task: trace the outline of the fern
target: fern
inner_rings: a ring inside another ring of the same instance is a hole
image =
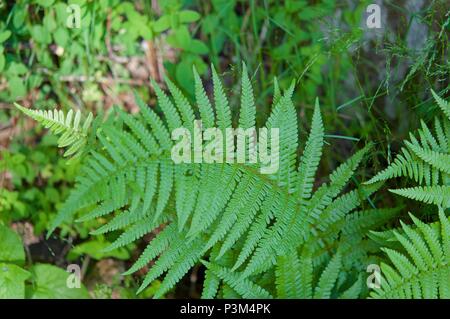
[[[402,245],[402,252],[385,247],[383,250],[389,258],[391,264],[381,263],[381,271],[383,276],[380,288],[371,293],[371,297],[376,298],[450,298],[450,223],[448,219],[440,209],[438,227],[432,227],[420,221],[412,215],[411,216],[416,227],[408,226],[402,223],[403,234],[394,231],[395,238]]]
[[[371,148],[369,143],[343,163],[336,167],[323,184],[317,185],[315,181],[325,142],[325,132],[319,102],[315,102],[309,135],[304,143],[300,142],[296,110],[291,99],[294,89],[294,82],[284,93],[275,81],[273,107],[263,128],[279,128],[279,171],[273,174],[261,174],[261,163],[174,163],[171,158],[171,131],[182,126],[194,132],[193,122],[198,113],[204,128],[217,126],[223,133],[233,122],[246,129],[256,124],[256,106],[250,79],[243,64],[239,113],[233,114],[223,84],[213,68],[213,100],[208,98],[200,78],[194,68],[196,104],[192,104],[170,80],[166,79],[169,95],[153,84],[158,103],[156,110],[150,108],[136,95],[140,111],[135,117],[117,109],[92,132],[98,141],[83,159],[76,185],[53,223],[52,232],[63,222],[75,217],[81,222],[100,218],[103,224],[92,234],[102,234],[120,230],[121,234],[106,250],[116,249],[140,239],[146,234],[161,229],[126,274],[130,275],[149,264],[153,263],[138,292],[146,288],[154,279],[164,276],[155,297],[160,297],[170,290],[196,264],[202,263],[207,267],[202,297],[207,298],[221,297],[354,298],[365,295],[361,273],[372,260],[378,261],[379,243],[367,235],[368,231],[381,228],[399,213],[400,208],[377,208],[370,199],[387,178],[407,174],[425,182],[424,190],[428,197],[419,196],[418,190],[406,195],[444,206],[448,205],[448,188],[437,183],[446,179],[447,170],[441,156],[448,153],[448,123],[436,121],[436,139],[424,125],[419,140],[412,139],[406,151],[415,164],[406,163],[406,157],[394,162],[394,166],[376,176],[367,184],[360,183],[355,173]],[[52,128],[60,127],[52,112]],[[222,142],[235,146],[235,141],[230,139]],[[302,155],[298,156],[299,147],[304,144]]]
[[[235,286],[232,282],[235,272],[247,277],[273,270],[277,263],[277,258],[313,238],[315,224],[332,209],[334,199],[340,204],[333,209],[341,211],[340,219],[362,203],[367,196],[358,190],[353,205],[347,206],[338,197],[368,150],[369,146],[358,152],[346,163],[337,168],[330,176],[330,181],[313,193],[314,177],[318,167],[324,141],[324,131],[318,100],[315,105],[311,131],[301,158],[297,160],[298,138],[297,114],[291,100],[294,84],[282,93],[276,83],[273,109],[266,123],[265,128],[280,128],[279,171],[272,175],[260,174],[259,164],[224,163],[220,164],[174,164],[169,155],[173,144],[169,132],[183,125],[191,130],[196,111],[178,88],[167,78],[170,97],[153,83],[159,107],[164,117],[149,108],[136,96],[141,112],[135,117],[117,109],[94,132],[99,143],[85,158],[75,187],[54,221],[52,230],[76,215],[78,220],[87,221],[97,218],[111,216],[93,235],[119,230],[124,231],[108,249],[116,249],[137,240],[163,224],[167,226],[158,234],[127,273],[132,274],[154,259],[154,265],[146,276],[140,291],[155,279],[164,274],[164,279],[156,296],[160,296],[172,288],[191,267],[202,259],[221,266],[226,258],[231,275],[218,268],[208,272],[205,296],[224,293],[253,287],[245,285]],[[206,127],[217,125],[222,131],[231,126],[233,119],[227,96],[217,73],[213,68],[213,104],[209,100],[198,75],[194,69],[196,99],[200,118]],[[26,110],[28,114],[57,133],[63,133],[62,146],[86,139],[90,116],[81,130],[78,126],[80,114],[72,124],[71,113],[64,119],[62,113],[34,112]],[[250,81],[243,64],[241,104],[238,123],[241,128],[255,126],[256,108]],[[255,295],[256,291],[242,294],[246,296]]]
[[[413,199],[427,203],[431,203],[444,208],[448,208],[450,204],[449,200],[450,190],[450,119],[449,104],[432,91],[433,97],[445,116],[442,120],[435,118],[435,137],[431,132],[427,125],[422,121],[422,127],[417,131],[418,138],[411,134],[410,141],[405,141],[405,146],[390,165],[371,179],[368,183],[387,180],[396,177],[408,177],[421,185],[415,187],[391,190],[391,192]]]
[[[421,186],[409,188],[392,190],[391,191],[396,194],[409,198],[427,203],[434,204],[444,208],[450,207],[450,186],[441,186],[437,185],[435,186]]]
[[[16,103],[13,104],[22,112],[32,118],[55,134],[60,136],[58,140],[58,146],[68,148],[64,154],[65,157],[72,156],[76,157],[81,155],[87,142],[88,132],[93,119],[93,114],[90,113],[82,125],[81,122],[81,113],[79,110],[74,113],[71,109],[66,116],[63,111],[59,110],[48,111],[46,110],[30,110]]]
[[[323,265],[313,266],[313,259],[309,251],[304,251],[299,258],[296,253],[278,257],[277,264],[275,271],[275,288],[271,289],[275,298],[292,299],[326,299],[334,297],[339,297],[347,299],[352,298],[357,298],[362,290],[362,282],[359,277],[350,287],[346,287],[339,283],[338,278],[342,268],[342,257],[339,252],[337,253]],[[239,273],[227,268],[212,263],[204,262],[208,271],[210,271],[223,281],[239,296],[245,298],[272,298],[271,292]]]

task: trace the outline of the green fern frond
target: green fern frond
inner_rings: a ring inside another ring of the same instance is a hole
[[[93,119],[93,114],[90,112],[84,122],[81,121],[81,113],[79,110],[75,112],[70,109],[66,116],[63,111],[54,109],[53,111],[41,110],[34,110],[28,109],[14,102],[15,107],[25,114],[32,118],[55,134],[60,136],[58,140],[58,147],[66,147],[67,149],[63,156],[69,157],[73,155],[78,156],[82,153],[87,142],[88,132]]]
[[[410,133],[410,141],[405,141],[405,146],[388,167],[373,177],[368,183],[372,183],[397,177],[407,177],[412,179],[420,184],[431,185],[435,185],[446,181],[450,172],[450,134],[449,107],[448,103],[438,96],[432,91],[436,101],[440,108],[447,117],[440,121],[436,116],[435,121],[435,128],[436,138],[422,120],[422,128],[417,131],[418,138]]]
[[[214,89],[214,99],[215,107],[217,118],[217,126],[222,130],[232,127],[231,111],[230,108],[227,97],[226,97],[222,83],[213,65],[212,66],[213,83]]]
[[[417,228],[401,224],[405,234],[396,233],[395,236],[400,243],[404,250],[402,252],[391,249],[383,249],[390,259],[392,266],[382,262],[381,269],[384,278],[381,282],[381,288],[374,290],[371,294],[371,298],[450,298],[450,263],[449,234],[450,224],[448,219],[440,209],[439,214],[440,223],[439,224],[440,231],[421,222],[417,218],[412,218]]]
[[[314,298],[319,299],[329,299],[331,296],[332,290],[338,277],[341,266],[341,257],[339,253],[336,253],[330,261],[322,273],[320,277],[316,289],[315,287]]]
[[[248,76],[247,68],[244,62],[241,69],[243,69],[242,74],[241,104],[240,111],[239,123],[239,127],[246,129],[256,126],[256,108],[254,99],[252,86],[250,80]]]
[[[202,81],[194,65],[193,69],[195,84],[195,97],[197,102],[200,115],[203,124],[205,128],[209,128],[214,127],[215,117],[213,109],[210,101],[206,94]]]
[[[309,299],[313,298],[320,299],[327,299],[342,295],[342,298],[356,298],[359,294],[361,290],[361,278],[351,284],[349,288],[341,292],[339,291],[338,278],[342,265],[342,258],[339,252],[335,254],[328,260],[324,264],[325,267],[320,271],[321,265],[314,266],[310,251],[306,249],[299,256],[295,250],[286,255],[282,255],[277,258],[277,265],[275,269],[275,274],[276,298],[293,299]],[[246,277],[236,278],[241,281],[247,281]]]
[[[424,149],[408,142],[406,142],[407,146],[415,153],[415,155],[428,164],[432,167],[436,168],[437,170],[441,171],[446,174],[450,174],[450,154],[446,154],[431,150]]]
[[[293,253],[286,256],[282,256],[278,257],[276,269],[276,280],[277,296],[278,298],[291,299],[301,298],[301,285],[300,285],[302,277],[301,268],[300,269],[301,264],[295,251]]]
[[[322,152],[324,133],[323,123],[322,121],[318,99],[316,99],[314,112],[312,120],[311,131],[307,140],[303,154],[300,160],[300,164],[298,169],[297,188],[297,192],[299,197],[300,205],[304,207],[304,200],[310,198],[311,196],[314,180],[314,176],[318,167]]]
[[[195,114],[199,114],[205,128],[217,125],[222,132],[231,126],[235,115],[240,128],[250,128],[256,124],[256,106],[250,79],[243,64],[239,113],[233,115],[225,92],[216,70],[212,70],[214,103],[210,102],[198,74],[194,71],[196,103],[191,103],[170,80],[166,80],[170,95],[165,93],[153,81],[158,107],[158,113],[148,106],[135,94],[140,111],[137,115],[130,115],[118,109],[95,132],[98,142],[86,157],[76,181],[76,185],[52,225],[51,231],[74,216],[80,221],[87,221],[101,217],[102,225],[92,233],[101,234],[113,231],[122,232],[107,250],[127,245],[152,232],[155,236],[126,274],[130,274],[152,263],[139,291],[144,289],[156,279],[163,278],[155,297],[160,297],[171,289],[200,259],[209,259],[203,296],[208,299],[216,296],[269,297],[272,290],[269,283],[278,280],[280,294],[289,297],[337,297],[341,291],[334,274],[344,257],[336,257],[334,244],[341,242],[337,237],[345,234],[339,230],[340,225],[352,211],[361,206],[382,183],[366,186],[366,194],[360,189],[341,195],[370,147],[365,147],[331,173],[329,180],[314,191],[314,180],[321,156],[324,142],[324,129],[318,100],[315,105],[311,129],[302,157],[297,156],[299,150],[297,112],[291,98],[294,92],[295,82],[283,93],[275,79],[273,107],[264,127],[278,129],[280,133],[279,149],[270,149],[279,152],[279,171],[273,174],[261,174],[259,163],[174,163],[171,157],[172,146],[171,131],[182,126],[192,131]],[[313,245],[310,257],[302,255],[298,261],[300,273],[282,274],[283,257],[294,251],[300,251],[316,237],[326,233],[333,233],[329,240],[320,239]],[[300,278],[301,285],[291,290],[289,280],[292,276]],[[332,260],[321,280],[319,269]],[[348,290],[357,278],[345,278]],[[443,140],[439,135],[435,142],[440,148]],[[235,145],[234,138],[223,142]],[[375,217],[366,224],[378,222]],[[348,294],[356,294],[354,287]],[[361,214],[360,225],[364,224]],[[324,247],[332,247],[328,252]]]

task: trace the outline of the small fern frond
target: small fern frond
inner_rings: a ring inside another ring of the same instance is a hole
[[[211,65],[212,71],[214,91],[214,99],[215,107],[217,118],[217,123],[218,128],[224,131],[227,127],[228,128],[232,127],[232,123],[231,112],[227,97],[226,97],[222,83],[213,65]]]
[[[450,174],[450,154],[446,154],[436,151],[424,149],[408,142],[406,142],[407,146],[415,153],[415,155],[428,164],[433,167],[446,174]]]
[[[285,299],[292,299],[301,298],[302,294],[301,291],[302,287],[301,283],[302,271],[300,267],[301,265],[296,252],[292,252],[294,253],[284,256],[279,256],[277,261],[276,272],[276,280],[275,282],[277,290],[277,297]]]
[[[172,131],[177,128],[182,127],[182,123],[181,118],[177,110],[168,96],[164,93],[156,82],[152,78],[152,86],[155,92],[157,97],[158,105],[165,114],[165,118],[167,122],[169,130]]]
[[[248,70],[244,62],[242,66],[242,71],[241,98],[241,102],[239,122],[239,127],[245,129],[257,126],[256,125],[256,108],[254,99],[252,86],[250,80],[248,76]]]
[[[206,93],[201,79],[194,65],[193,69],[195,84],[195,96],[199,111],[202,122],[205,128],[209,128],[214,127],[215,117],[213,109],[210,101]]]
[[[60,136],[58,140],[58,147],[66,147],[67,149],[63,156],[69,157],[73,155],[78,156],[82,153],[87,142],[87,139],[90,126],[93,120],[93,114],[90,112],[83,124],[81,120],[81,113],[79,110],[75,112],[70,109],[66,116],[63,111],[54,109],[53,111],[41,110],[34,110],[28,109],[14,102],[15,107],[25,114],[32,118],[55,134]]]

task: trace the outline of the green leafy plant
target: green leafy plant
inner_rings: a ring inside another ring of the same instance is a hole
[[[32,149],[26,146],[23,140],[16,140],[11,143],[8,150],[0,151],[0,172],[1,176],[0,199],[0,220],[6,224],[22,220],[28,220],[33,223],[35,234],[40,234],[48,229],[50,220],[56,215],[59,206],[67,195],[74,182],[78,166],[77,162],[68,165],[69,160],[62,158],[57,147],[57,138],[53,135],[48,134],[43,136],[38,145]],[[82,229],[78,227],[77,232],[83,233]],[[66,228],[64,233],[70,229],[72,225]]]
[[[405,146],[390,165],[371,179],[368,184],[396,177],[402,177],[412,179],[422,186],[389,190],[393,193],[426,203],[433,204],[438,207],[439,222],[426,224],[410,214],[414,226],[409,226],[403,223],[401,229],[386,231],[380,234],[374,234],[385,238],[384,242],[396,242],[401,245],[396,248],[382,248],[389,258],[390,264],[383,262],[381,268],[384,277],[379,291],[374,291],[370,296],[376,298],[450,298],[449,279],[450,269],[449,257],[450,251],[449,240],[450,223],[444,212],[450,207],[450,188],[449,184],[450,162],[450,105],[432,90],[435,101],[444,115],[443,119],[435,118],[435,137],[427,126],[422,120],[422,128],[418,131],[419,139],[410,133],[410,141],[406,141]]]
[[[0,80],[1,86],[0,101],[16,101],[20,99],[26,99],[33,90],[38,90],[33,96],[34,101],[48,103],[54,100],[56,104],[67,106],[86,106],[92,109],[94,102],[102,101],[101,97],[112,92],[116,95],[129,90],[131,85],[148,80],[148,75],[136,74],[136,68],[144,62],[146,53],[163,57],[173,55],[169,51],[180,50],[176,63],[166,63],[180,85],[192,89],[192,77],[187,79],[183,75],[187,67],[195,63],[202,74],[207,68],[200,56],[208,53],[208,48],[199,40],[195,38],[189,26],[200,19],[199,12],[184,9],[181,1],[165,1],[159,10],[155,10],[144,1],[124,1],[114,0],[88,1],[84,0],[64,1],[37,1],[25,0],[13,3],[5,3],[0,9]],[[69,26],[73,15],[72,6],[78,6],[80,15],[80,26]],[[158,56],[154,57],[151,63],[155,64]],[[72,96],[75,91],[79,93],[79,97]],[[110,88],[105,89],[104,83]]]
[[[379,290],[375,290],[370,297],[379,298],[439,298],[446,299],[450,298],[450,222],[441,209],[439,212],[439,222],[431,224],[426,224],[411,215],[415,227],[408,226],[402,223],[402,233],[394,232],[395,240],[401,244],[402,251],[385,248],[383,250],[389,258],[392,266],[386,263],[381,263],[381,269],[383,276]]]
[[[37,264],[24,268],[25,262],[25,254],[20,237],[13,231],[0,223],[0,299],[6,298],[21,299],[25,298],[38,299],[52,299],[89,298],[89,294],[83,285],[78,288],[68,288],[67,283],[70,273],[55,266],[44,264]]]
[[[448,298],[448,229],[450,198],[450,134],[448,94],[448,31],[450,16],[444,1],[392,3],[380,3],[383,29],[365,28],[367,0],[356,2],[289,0],[134,1],[106,0],[22,0],[0,4],[0,224],[33,233],[24,237],[27,259],[15,233],[0,225],[0,256],[3,242],[21,256],[0,258],[0,297],[56,297],[68,273],[47,264],[33,264],[32,259],[48,263],[82,263],[83,279],[93,298],[205,297],[211,298]],[[232,127],[280,128],[280,145],[269,151],[280,151],[278,172],[268,175],[260,174],[261,164],[219,163],[174,164],[171,155],[175,142],[170,138],[175,128],[186,127],[195,138],[194,119],[202,119],[203,129],[218,127],[221,132]],[[366,283],[370,266],[381,270],[381,288]],[[71,24],[71,4],[81,11],[80,27]],[[229,69],[220,76],[206,67],[209,62]],[[19,121],[15,107],[41,124],[34,127],[29,119]],[[244,59],[253,71],[248,76],[245,65],[237,63]],[[200,75],[212,76],[204,87]],[[397,140],[406,140],[398,153]]]
[[[390,165],[371,179],[368,183],[376,182],[396,177],[404,177],[412,179],[421,186],[391,190],[392,192],[405,197],[436,205],[445,209],[450,207],[450,105],[433,91],[432,92],[438,106],[444,114],[444,117],[441,121],[437,116],[435,119],[435,136],[422,120],[422,127],[418,132],[419,139],[410,133],[410,141],[405,142],[406,146],[401,149],[401,151]]]
[[[174,102],[154,84],[159,106],[165,117],[160,117],[137,97],[141,112],[136,118],[117,109],[116,115],[97,128],[98,147],[86,157],[75,188],[62,208],[60,214],[53,224],[53,229],[62,222],[81,212],[80,222],[112,214],[112,218],[92,234],[102,234],[122,229],[124,233],[107,249],[115,249],[132,242],[161,225],[166,226],[150,243],[136,262],[125,274],[130,274],[145,266],[153,259],[157,259],[145,278],[139,292],[161,275],[167,273],[156,295],[160,296],[174,286],[191,267],[203,258],[231,267],[233,272],[241,273],[242,278],[254,278],[275,268],[278,256],[287,256],[293,251],[308,246],[314,264],[318,265],[329,259],[332,252],[337,250],[335,236],[342,234],[340,224],[345,221],[357,229],[347,227],[346,236],[348,247],[356,240],[363,243],[368,240],[357,230],[369,224],[383,223],[383,214],[390,217],[394,211],[372,210],[349,214],[363,203],[379,187],[380,183],[341,194],[371,145],[359,151],[330,175],[329,180],[313,192],[314,178],[321,157],[324,140],[324,131],[318,101],[315,107],[310,134],[301,157],[297,160],[298,130],[296,111],[290,99],[294,89],[293,83],[283,94],[276,84],[272,112],[264,127],[280,129],[280,170],[275,174],[266,176],[257,172],[258,165],[232,164],[173,164],[169,153],[173,144],[169,132],[181,126],[192,127],[196,112],[182,93],[168,78],[166,82]],[[233,117],[219,77],[213,67],[214,97],[214,110],[205,92],[198,74],[194,71],[198,111],[205,127],[217,126],[223,131],[232,125]],[[248,74],[244,72],[242,78],[241,107],[238,120],[240,127],[247,128],[255,125],[256,107]],[[207,269],[203,297],[212,299],[218,292],[220,279]],[[365,250],[351,261],[361,266],[369,250]],[[353,281],[353,275],[349,273],[343,280]],[[315,294],[330,296],[330,291]],[[324,235],[317,241],[318,234]]]
[[[90,112],[81,127],[81,113],[79,110],[74,113],[71,109],[66,116],[63,111],[59,110],[48,111],[38,110],[30,110],[23,107],[16,103],[15,106],[25,114],[42,124],[43,126],[56,134],[61,134],[61,135],[58,141],[58,147],[69,147],[63,156],[68,156],[75,155],[74,158],[80,155],[80,151],[83,149],[87,142],[87,133],[93,118],[93,114]]]

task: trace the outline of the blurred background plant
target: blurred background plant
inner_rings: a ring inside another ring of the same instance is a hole
[[[374,141],[377,146],[372,158],[372,168],[360,173],[367,178],[390,162],[409,132],[418,127],[420,119],[431,120],[437,113],[429,91],[433,89],[441,96],[448,96],[450,67],[448,43],[450,26],[449,4],[446,0],[378,1],[382,14],[382,29],[368,29],[366,6],[373,1],[241,0],[145,0],[131,1],[109,0],[90,1],[21,0],[0,2],[0,222],[13,228],[23,237],[28,259],[64,267],[70,263],[80,263],[92,298],[132,298],[140,278],[124,278],[119,274],[136,259],[142,247],[129,246],[122,250],[100,253],[118,234],[91,239],[89,233],[98,224],[86,223],[65,224],[58,235],[46,240],[43,235],[74,182],[78,165],[76,161],[68,165],[57,148],[57,139],[18,114],[11,103],[16,101],[27,107],[49,109],[57,105],[63,110],[73,109],[88,113],[109,112],[114,105],[134,113],[138,110],[132,93],[136,90],[152,107],[156,103],[149,84],[151,78],[163,85],[163,76],[168,76],[193,100],[193,64],[202,75],[207,76],[208,64],[213,63],[219,70],[225,70],[226,86],[238,92],[241,61],[245,61],[250,71],[258,106],[257,120],[260,124],[269,114],[274,78],[285,89],[294,78],[297,84],[294,100],[302,127],[300,140],[305,141],[308,124],[306,113],[310,115],[316,95],[320,98],[329,146],[319,169],[328,172],[367,140]],[[199,297],[197,268],[193,269],[182,286],[168,296]],[[397,206],[412,204],[384,192],[372,198],[376,205]],[[72,13],[69,5],[79,5],[81,28],[67,27]],[[150,297],[159,282],[155,283],[139,297]],[[232,107],[238,107],[238,101],[231,101]],[[430,209],[424,204],[424,215]],[[143,241],[152,239],[150,233]]]

